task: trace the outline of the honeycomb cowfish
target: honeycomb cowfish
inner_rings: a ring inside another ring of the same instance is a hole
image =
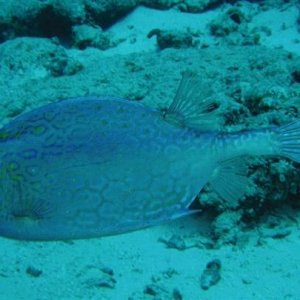
[[[226,201],[237,201],[243,194],[247,186],[247,170],[244,157],[250,155],[278,155],[300,162],[300,121],[295,121],[284,126],[237,132],[232,133],[221,131],[220,112],[221,102],[216,102],[215,95],[206,80],[190,73],[185,73],[180,83],[175,97],[169,108],[164,110],[147,107],[140,103],[119,98],[107,97],[83,97],[68,99],[41,107],[20,115],[0,129],[0,236],[24,240],[56,240],[90,238],[118,234],[151,226],[192,213],[194,209],[190,206],[203,187],[208,183]]]

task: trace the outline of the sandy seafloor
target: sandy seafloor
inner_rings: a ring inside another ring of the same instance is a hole
[[[204,74],[216,88],[218,96],[227,104],[224,109],[225,123],[224,130],[250,129],[283,124],[298,117],[300,94],[300,22],[299,5],[270,0],[266,5],[243,1],[233,5],[227,4],[213,5],[204,12],[187,13],[174,8],[163,10],[140,6],[106,28],[97,42],[97,35],[85,38],[86,32],[73,41],[46,37],[30,32],[31,37],[26,37],[26,30],[12,34],[4,25],[0,53],[0,120],[3,125],[21,113],[50,102],[64,98],[89,95],[114,95],[142,102],[153,107],[163,108],[172,101],[182,71],[189,69]],[[199,195],[203,213],[151,228],[117,236],[86,240],[59,242],[26,242],[0,238],[0,300],[37,299],[189,299],[300,299],[300,285],[299,176],[296,165],[287,160],[269,159],[249,162],[252,187],[240,203],[233,205],[224,203],[209,188]],[[221,262],[220,280],[206,290],[201,287],[200,279],[207,264],[216,258]],[[157,41],[156,36],[146,37],[153,29],[163,40]]]

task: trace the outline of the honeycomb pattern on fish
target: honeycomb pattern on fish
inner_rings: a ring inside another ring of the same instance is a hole
[[[180,179],[182,175],[191,177],[192,173],[199,171],[195,165],[186,163],[199,154],[199,147],[192,147],[194,140],[187,131],[183,131],[165,122],[157,111],[124,100],[108,98],[98,99],[75,99],[42,108],[33,113],[22,116],[16,120],[7,128],[3,129],[1,141],[6,143],[7,147],[1,169],[10,182],[6,189],[15,192],[14,203],[10,205],[11,199],[10,192],[5,191],[4,202],[10,208],[8,212],[2,208],[1,214],[6,213],[6,219],[15,219],[33,232],[33,237],[44,236],[51,238],[51,234],[72,237],[84,236],[87,232],[91,236],[111,234],[129,230],[136,227],[144,227],[164,219],[171,219],[180,207],[184,208],[188,202],[199,191],[199,179],[187,187],[186,183]]]

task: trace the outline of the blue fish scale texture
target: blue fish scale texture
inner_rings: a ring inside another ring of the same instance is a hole
[[[213,138],[208,135],[199,136],[192,130],[177,127],[164,121],[160,112],[126,100],[106,97],[107,98],[78,98],[52,104],[23,115],[2,129],[0,141],[3,151],[0,174],[2,201],[1,218],[6,220],[0,227],[1,234],[26,239],[54,239],[92,237],[119,233],[140,228],[174,218],[184,213],[186,208],[207,181],[215,162],[207,159],[207,149]]]

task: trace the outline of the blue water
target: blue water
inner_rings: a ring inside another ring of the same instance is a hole
[[[136,5],[130,1],[112,1],[112,5],[80,0],[74,2],[36,1],[29,2],[1,1],[0,63],[0,125],[8,124],[24,113],[47,104],[73,97],[91,96],[113,96],[128,99],[164,115],[175,96],[183,71],[190,70],[208,81],[221,116],[222,131],[229,133],[237,131],[280,126],[298,119],[300,89],[299,26],[299,7],[296,2],[238,1],[232,4],[210,1],[209,5],[198,3],[151,4]],[[255,158],[247,155],[243,160],[249,182],[244,195],[236,201],[224,201],[209,184],[199,194],[189,208],[198,212],[190,216],[126,234],[89,239],[42,242],[21,241],[1,237],[0,280],[0,299],[196,299],[299,299],[299,236],[298,231],[299,209],[299,166],[290,160],[277,157]],[[7,207],[2,195],[8,190],[3,161],[0,160],[0,194],[1,218]],[[197,98],[207,99],[212,95],[200,83]],[[26,216],[26,206],[22,210],[22,219],[30,229],[33,224]],[[169,177],[187,179],[180,168]],[[157,182],[166,182],[167,174],[157,174]],[[10,201],[22,188],[17,186],[11,192]],[[177,117],[170,116],[171,123],[182,126]],[[148,157],[143,163],[150,169],[153,160]],[[25,189],[21,198],[33,202]],[[8,154],[0,143],[0,158]],[[45,198],[45,190],[39,190],[35,195]],[[229,184],[230,178],[225,172],[224,182]],[[0,137],[2,144],[6,137],[1,130]],[[296,132],[294,145],[298,146],[298,136]],[[207,107],[207,113],[217,107]],[[35,207],[39,212],[46,207]],[[157,189],[158,197],[163,194]],[[65,174],[59,174],[62,181]],[[111,176],[117,173],[116,167]]]

